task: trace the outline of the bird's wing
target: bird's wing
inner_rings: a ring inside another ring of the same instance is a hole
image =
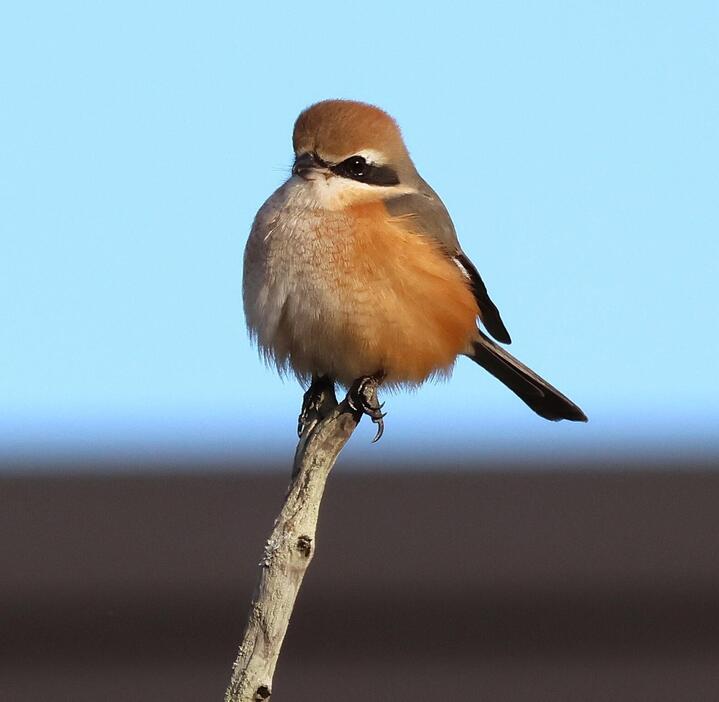
[[[441,243],[448,256],[453,260],[470,282],[473,293],[479,308],[481,321],[488,331],[496,340],[507,344],[511,343],[511,338],[501,318],[497,308],[490,298],[486,287],[478,271],[462,250],[459,244],[455,229],[448,212],[440,198],[423,179],[418,192],[399,196],[384,201],[388,211],[393,217],[406,218],[413,231],[432,238]]]

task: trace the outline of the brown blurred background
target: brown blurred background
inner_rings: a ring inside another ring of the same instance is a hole
[[[718,700],[719,689],[719,473],[712,472],[713,461],[688,459],[673,465],[608,464],[557,471],[548,466],[489,466],[477,471],[409,473],[400,467],[382,474],[335,468],[320,516],[317,552],[301,592],[275,679],[273,699],[282,700],[539,700]],[[41,699],[120,702],[221,700],[241,635],[263,545],[288,483],[279,466],[203,466],[204,472],[179,473],[158,465],[151,474],[92,473],[93,465],[74,476],[53,477],[39,470],[1,477],[0,699],[17,702]]]

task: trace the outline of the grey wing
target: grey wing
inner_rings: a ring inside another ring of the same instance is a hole
[[[387,209],[392,216],[411,216],[413,227],[420,233],[433,238],[441,243],[447,254],[455,263],[470,281],[472,290],[480,311],[480,319],[488,331],[496,340],[507,344],[511,343],[511,338],[501,318],[497,308],[490,298],[486,287],[478,271],[461,249],[454,226],[447,210],[440,198],[426,182],[420,178],[418,192],[399,196],[385,201]]]

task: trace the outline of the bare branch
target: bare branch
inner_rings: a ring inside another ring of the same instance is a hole
[[[270,699],[273,675],[299,589],[315,550],[315,534],[320,505],[327,478],[339,454],[361,419],[362,413],[351,406],[346,398],[340,405],[333,398],[326,402],[305,428],[296,451],[292,479],[286,499],[265,547],[260,566],[260,573],[239,652],[233,667],[231,681],[225,696],[225,702],[254,702]]]

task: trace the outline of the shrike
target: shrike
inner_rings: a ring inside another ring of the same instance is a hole
[[[539,415],[550,420],[587,421],[581,409],[489,337],[509,345],[511,338],[475,266],[462,251],[451,218],[439,197],[417,172],[395,121],[378,107],[347,100],[326,100],[301,112],[294,126],[293,141],[295,159],[291,176],[266,202],[256,215],[245,251],[243,289],[244,306],[248,328],[264,356],[282,371],[291,371],[308,386],[300,420],[300,431],[307,412],[336,383],[353,388],[349,400],[379,425],[375,441],[382,435],[384,417],[376,397],[379,385],[416,386],[433,377],[449,375],[458,356],[464,354],[494,375]]]

